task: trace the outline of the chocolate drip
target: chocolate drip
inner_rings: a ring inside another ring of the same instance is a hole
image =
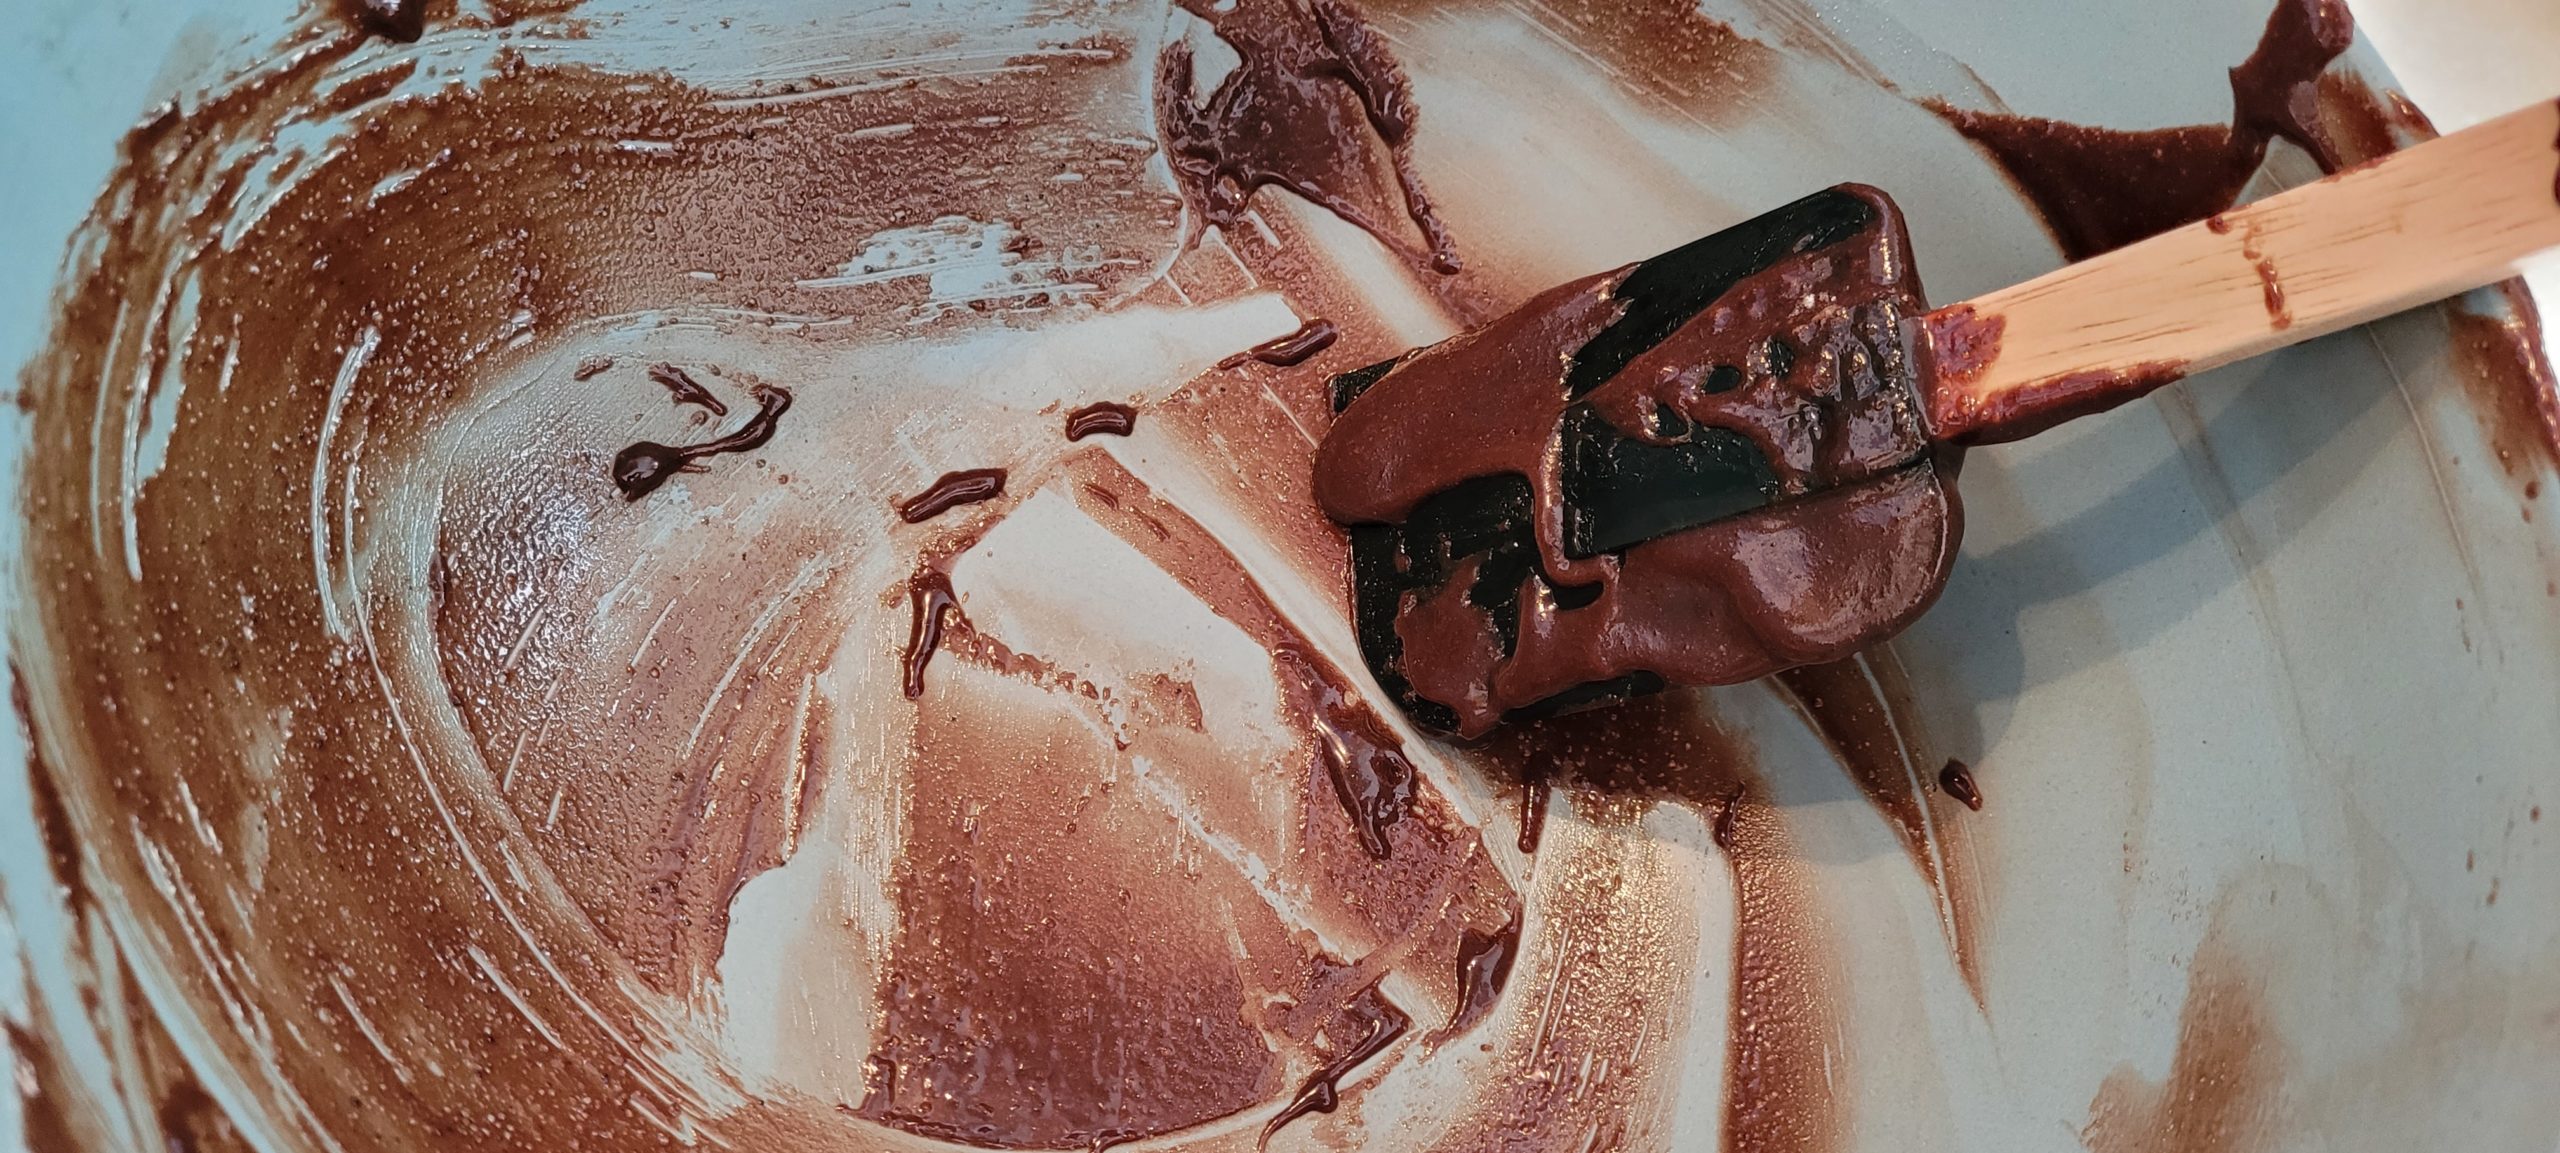
[[[909,587],[912,610],[911,634],[905,650],[903,688],[907,699],[918,699],[924,694],[924,672],[942,641],[946,615],[959,616],[960,608],[948,576],[938,569],[927,568],[911,579]]]
[[[1290,644],[1275,649],[1274,662],[1304,696],[1310,723],[1316,730],[1318,751],[1339,800],[1356,829],[1364,849],[1374,858],[1388,859],[1392,852],[1387,831],[1411,812],[1417,782],[1415,769],[1402,753],[1401,741],[1371,707],[1351,695],[1314,656]]]
[[[984,468],[950,472],[941,476],[923,492],[900,503],[897,508],[900,519],[911,524],[923,522],[955,507],[983,502],[1002,495],[1008,474],[1001,468]]]
[[[1175,39],[1163,49],[1155,85],[1157,121],[1171,167],[1191,215],[1187,244],[1209,225],[1231,234],[1259,188],[1272,184],[1300,195],[1444,274],[1461,267],[1450,238],[1424,192],[1409,153],[1417,116],[1408,81],[1384,41],[1346,0],[1237,0],[1223,7],[1212,0],[1181,0],[1184,9],[1205,21],[1238,53],[1239,63],[1202,105],[1192,102],[1194,59],[1189,43]],[[1404,211],[1421,231],[1426,251],[1417,254],[1383,216],[1400,193]],[[1375,176],[1382,146],[1399,188],[1381,188]]]
[[[1233,369],[1251,361],[1282,367],[1296,366],[1334,344],[1340,335],[1339,329],[1328,319],[1316,317],[1306,321],[1296,330],[1222,359],[1216,366],[1221,369]]]
[[[1373,985],[1353,1000],[1324,1028],[1329,1040],[1342,1044],[1335,1031],[1346,1026],[1360,1031],[1358,1038],[1304,1082],[1290,1103],[1263,1128],[1260,1145],[1265,1148],[1279,1130],[1299,1118],[1316,1113],[1331,1114],[1339,1105],[1339,1080],[1378,1054],[1409,1030],[1411,1018],[1391,1002]]]
[[[1553,787],[1548,766],[1543,761],[1533,760],[1523,766],[1523,786],[1517,848],[1522,854],[1535,854],[1541,841]]]
[[[768,443],[792,400],[790,392],[774,386],[757,385],[752,392],[760,407],[736,432],[693,446],[671,446],[643,440],[619,451],[612,465],[612,479],[627,499],[636,500],[652,492],[696,460],[713,455],[753,451]]]
[[[1984,808],[1983,798],[1969,769],[1962,761],[1950,759],[1941,770],[1938,779],[1943,790],[1951,797],[1966,805],[1971,810],[1979,812]]]
[[[726,404],[682,368],[672,364],[662,362],[651,365],[648,370],[649,378],[667,389],[676,404],[695,404],[710,411],[714,416],[724,417],[729,413]]]
[[[2282,137],[2309,152],[2330,173],[2341,167],[2341,155],[2317,116],[2320,75],[2353,43],[2354,24],[2344,0],[2280,0],[2253,55],[2230,72],[2234,99],[2233,123],[2126,132],[2039,118],[1967,111],[1932,100],[1928,106],[1996,161],[2041,215],[2070,260],[2082,260],[2208,217],[2231,206],[2265,159],[2270,140]]]

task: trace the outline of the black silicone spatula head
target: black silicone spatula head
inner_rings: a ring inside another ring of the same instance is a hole
[[[1878,190],[1842,185],[1649,260],[1553,289],[1487,327],[1336,379],[1337,422],[1318,452],[1316,492],[1327,513],[1352,530],[1354,618],[1366,663],[1420,725],[1461,735],[1677,683],[1730,683],[1852,653],[1909,623],[1942,586],[1959,527],[1955,503],[1926,430],[1903,322],[1925,311],[1898,211]]]

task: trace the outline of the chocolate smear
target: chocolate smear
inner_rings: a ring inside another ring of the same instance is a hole
[[[948,472],[935,480],[925,491],[900,503],[897,508],[900,518],[908,524],[921,523],[955,507],[984,502],[1002,496],[1007,475],[1005,471],[997,467]]]
[[[1417,116],[1408,81],[1384,40],[1346,0],[1180,0],[1185,10],[1207,22],[1241,59],[1202,105],[1193,103],[1194,57],[1188,42],[1174,39],[1162,50],[1155,85],[1157,121],[1171,167],[1191,216],[1186,244],[1210,225],[1232,234],[1259,188],[1272,184],[1297,194],[1377,237],[1391,248],[1446,275],[1461,268],[1452,241],[1426,196],[1409,152]],[[1424,251],[1418,253],[1385,218],[1399,194],[1403,209],[1423,235]],[[1374,174],[1391,167],[1398,188],[1386,190]]]
[[[1317,317],[1308,320],[1296,330],[1222,359],[1216,366],[1220,369],[1234,369],[1254,360],[1271,366],[1290,367],[1301,363],[1334,344],[1340,334],[1339,329],[1328,319]]]
[[[651,365],[648,370],[649,378],[668,390],[674,402],[678,404],[693,404],[709,410],[714,416],[725,417],[729,411],[726,404],[682,368],[671,364],[661,362]]]
[[[1133,432],[1138,411],[1129,405],[1112,402],[1098,402],[1072,410],[1067,416],[1065,424],[1066,438],[1072,442],[1096,435],[1128,436]]]
[[[700,458],[721,454],[753,451],[767,443],[775,432],[780,416],[790,407],[791,393],[778,387],[759,385],[752,391],[760,409],[733,433],[698,445],[672,446],[646,441],[635,443],[619,451],[613,463],[611,477],[626,499],[637,500],[662,486],[667,480]]]

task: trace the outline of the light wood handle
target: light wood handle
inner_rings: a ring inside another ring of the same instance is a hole
[[[2560,104],[2533,107],[1930,315],[1918,323],[1932,431],[1939,439],[1975,445],[2014,440],[2078,415],[2113,407],[2168,382],[2508,278],[2529,258],[2560,247]]]

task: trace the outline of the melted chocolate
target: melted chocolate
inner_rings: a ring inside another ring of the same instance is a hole
[[[927,569],[911,580],[909,585],[912,616],[910,635],[903,662],[903,692],[909,700],[921,698],[925,688],[924,676],[928,665],[942,642],[947,616],[960,616],[960,608],[948,576],[938,569]]]
[[[1951,797],[1962,803],[1971,810],[1978,812],[1984,808],[1984,800],[1968,767],[1962,761],[1950,759],[1939,772],[1938,779],[1941,788]]]
[[[617,363],[614,357],[598,354],[581,357],[573,369],[572,376],[574,380],[583,381],[589,380],[611,369]]]
[[[649,378],[668,390],[675,404],[693,404],[708,410],[716,417],[724,417],[729,413],[726,404],[679,366],[663,362],[650,365],[648,371]],[[611,362],[608,358],[604,362],[608,367]]]
[[[2006,317],[1996,313],[1982,316],[1971,305],[1958,305],[1923,317],[1921,338],[1928,355],[1930,381],[1962,385],[1978,380],[1999,358],[2006,329]]]
[[[1497,619],[1472,558],[1430,594],[1408,594],[1392,625],[1402,643],[1398,671],[1422,699],[1449,710],[1460,736],[1481,736],[1508,715],[1585,686],[1640,674],[1684,684],[1737,683],[1808,661],[1837,660],[1899,629],[1932,601],[1952,561],[1959,510],[1927,452],[1915,404],[1901,377],[1900,317],[1919,312],[1906,241],[1890,203],[1871,190],[1842,189],[1870,206],[1872,224],[1853,241],[1779,257],[1740,279],[1693,319],[1678,324],[1588,387],[1584,403],[1621,436],[1650,444],[1672,444],[1710,429],[1742,434],[1771,464],[1778,503],[1592,556],[1571,550],[1557,440],[1580,356],[1626,315],[1618,297],[1625,269],[1557,286],[1490,326],[1404,358],[1346,408],[1317,453],[1315,493],[1326,514],[1344,525],[1405,523],[1426,500],[1468,482],[1507,474],[1527,479],[1536,570],[1513,586],[1516,619]]]
[[[1128,436],[1134,431],[1138,411],[1132,406],[1111,402],[1098,402],[1071,411],[1066,417],[1065,428],[1066,438],[1072,442],[1096,435]]]
[[[1346,0],[1181,0],[1183,8],[1206,22],[1235,50],[1241,61],[1201,105],[1192,103],[1194,60],[1189,43],[1173,39],[1163,50],[1155,83],[1157,121],[1168,159],[1189,211],[1192,236],[1210,225],[1232,234],[1260,187],[1273,184],[1312,201],[1443,274],[1460,270],[1455,249],[1424,191],[1409,155],[1417,114],[1406,77],[1384,40]],[[1424,251],[1417,253],[1385,219],[1399,193],[1404,211],[1423,234]],[[1382,146],[1399,188],[1383,189],[1373,175]]]
[[[1324,675],[1317,658],[1293,645],[1274,650],[1274,664],[1308,698],[1320,757],[1337,797],[1370,857],[1385,859],[1392,855],[1388,830],[1411,812],[1416,784],[1416,770],[1403,754],[1401,741],[1370,706],[1347,693],[1335,679]]]
[[[2233,123],[2131,132],[2094,128],[2047,119],[1970,111],[1932,100],[1928,106],[1996,161],[2043,217],[2069,260],[2083,260],[2208,217],[2232,206],[2264,160],[2270,140],[2283,137],[2311,153],[2330,172],[2339,169],[2339,152],[2319,118],[2319,82],[2325,69],[2353,43],[2354,24],[2344,0],[2280,0],[2253,55],[2230,72],[2235,104]]]
[[[1003,495],[1007,472],[999,468],[983,468],[949,472],[939,477],[923,492],[899,503],[897,510],[901,520],[910,524],[921,523],[953,508],[992,500]]]
[[[1290,367],[1301,363],[1334,344],[1341,334],[1332,321],[1319,317],[1308,319],[1296,330],[1222,359],[1216,366],[1221,369],[1232,369],[1252,361],[1280,367]]]
[[[1338,1048],[1338,1053],[1304,1081],[1287,1106],[1267,1123],[1261,1134],[1260,1147],[1267,1148],[1272,1136],[1289,1123],[1311,1114],[1331,1114],[1339,1105],[1339,1080],[1386,1049],[1410,1028],[1411,1018],[1373,986],[1354,999],[1325,1028],[1325,1036]]]
[[[643,440],[626,447],[615,456],[611,477],[626,499],[636,500],[649,494],[697,460],[713,455],[754,451],[769,442],[792,400],[790,392],[777,387],[759,385],[752,391],[760,409],[732,433],[697,445],[671,446]]]
[[[1446,1024],[1434,1037],[1442,1042],[1465,1033],[1492,1011],[1510,975],[1519,945],[1522,922],[1516,917],[1496,932],[1486,932],[1470,929],[1463,934],[1457,955],[1456,985],[1458,993],[1457,1007]]]
[[[2068,373],[2005,390],[1986,398],[1970,393],[1951,391],[1939,395],[1946,408],[1940,415],[1941,428],[1962,428],[1950,441],[1967,445],[1985,445],[2020,440],[2080,417],[2107,411],[2186,377],[2185,363],[2161,360],[2119,369],[2100,369]]]
[[[406,43],[418,41],[423,34],[429,0],[338,0],[342,11],[361,29],[392,40]]]
[[[1535,854],[1541,841],[1553,788],[1548,769],[1543,763],[1532,762],[1523,765],[1521,806],[1516,847],[1522,854]]]

